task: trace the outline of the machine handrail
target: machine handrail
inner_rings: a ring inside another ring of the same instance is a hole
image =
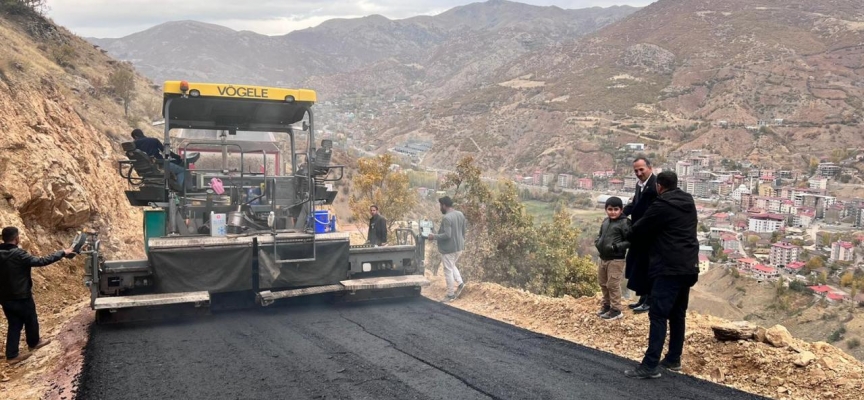
[[[244,155],[245,153],[243,149],[239,144],[233,143],[220,143],[219,146],[230,146],[235,147],[239,150],[241,159],[240,169],[241,177],[245,171],[243,171],[244,165]],[[188,155],[188,147],[191,145],[209,145],[214,146],[216,145],[204,142],[187,142],[183,147],[183,153]]]
[[[145,179],[144,177],[138,177],[136,178],[131,175],[134,170],[134,164],[132,160],[119,160],[118,163],[118,172],[120,176],[128,181],[130,185],[136,186],[140,186],[144,183]],[[128,170],[124,176],[123,167],[125,165],[129,165]]]
[[[279,259],[277,249],[277,239],[275,233],[273,236],[273,247],[274,263],[279,264],[307,262],[317,261],[317,248],[314,234],[312,234],[310,240],[304,240],[305,243],[311,244],[312,248],[312,258],[286,259]]]
[[[342,180],[344,177],[344,170],[346,166],[342,165],[331,165],[327,166],[322,166],[318,168],[328,168],[328,173],[322,177],[319,181],[324,182],[333,182]],[[337,169],[339,170],[339,174],[338,178],[327,178],[332,170]]]
[[[219,146],[230,146],[235,147],[239,150],[240,154],[240,177],[243,178],[244,157],[244,153],[243,148],[239,145],[235,143],[220,143]],[[204,142],[187,142],[183,147],[183,151],[184,155],[188,155],[188,147],[191,145],[204,145],[209,144]],[[183,185],[183,197],[185,198],[187,194],[186,187],[188,185]],[[188,171],[188,165],[184,160],[184,165]]]

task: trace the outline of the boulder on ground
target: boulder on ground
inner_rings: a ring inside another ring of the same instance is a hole
[[[791,344],[793,339],[790,333],[784,326],[780,325],[776,325],[766,330],[765,337],[766,343],[778,348],[787,347]]]
[[[710,326],[717,340],[724,341],[752,340],[757,332],[757,327],[745,321],[741,321]]]

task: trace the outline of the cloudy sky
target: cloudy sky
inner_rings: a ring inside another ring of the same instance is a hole
[[[472,3],[479,0],[244,0],[66,0],[47,0],[48,8],[47,15],[80,36],[91,37],[120,37],[146,29],[164,22],[176,20],[195,20],[223,25],[236,30],[247,30],[269,35],[277,35],[317,25],[326,20],[336,18],[352,18],[375,14],[380,14],[392,19],[399,19],[419,15],[434,15],[456,6]],[[544,6],[554,5],[563,8],[577,8],[618,5],[645,6],[654,0],[518,0],[523,3]]]

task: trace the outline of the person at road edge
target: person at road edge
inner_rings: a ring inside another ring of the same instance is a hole
[[[466,219],[462,212],[453,209],[453,201],[448,195],[439,199],[440,210],[444,215],[441,225],[437,234],[429,234],[429,240],[436,240],[438,244],[438,248],[442,256],[442,262],[444,266],[444,273],[447,286],[447,296],[441,301],[448,302],[455,300],[461,293],[464,287],[464,282],[457,266],[457,262],[464,249],[466,230]]]
[[[699,242],[697,236],[698,217],[694,199],[691,195],[679,189],[677,175],[671,171],[665,171],[656,176],[658,197],[638,222],[633,224],[630,240],[640,242],[649,249],[649,276],[653,283],[649,313],[650,326],[648,346],[642,361],[636,368],[624,372],[627,377],[643,379],[660,377],[659,366],[672,371],[680,371],[685,332],[686,311],[688,307],[690,289],[698,280],[698,262]],[[664,360],[660,360],[667,332],[667,322],[669,330],[669,347]]]
[[[30,357],[32,352],[49,344],[49,339],[44,340],[40,338],[38,318],[35,304],[32,293],[32,284],[31,268],[36,267],[43,267],[52,264],[73,253],[73,248],[71,247],[40,258],[33,256],[19,247],[20,241],[20,236],[18,228],[10,226],[2,229],[2,244],[0,244],[0,303],[8,323],[5,354],[8,364],[14,365]],[[19,344],[22,328],[26,333],[26,342],[31,352],[24,354],[19,354]]]

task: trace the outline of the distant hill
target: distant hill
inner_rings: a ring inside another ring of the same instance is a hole
[[[426,163],[444,166],[454,161],[454,154],[469,153],[480,157],[489,169],[535,167],[551,171],[583,173],[615,163],[619,146],[628,142],[645,142],[653,154],[704,147],[738,159],[747,159],[761,165],[806,168],[810,155],[826,157],[836,148],[861,148],[864,144],[861,125],[864,94],[864,15],[858,1],[811,2],[802,0],[768,0],[757,4],[744,0],[693,1],[660,0],[627,17],[579,40],[542,48],[504,64],[479,86],[439,93],[432,87],[420,93],[433,94],[419,111],[379,120],[366,131],[384,132],[384,141],[397,142],[410,135],[434,138],[439,145]],[[478,151],[465,137],[473,138],[484,151]],[[720,128],[721,120],[728,124],[728,129]]]
[[[87,39],[117,58],[133,62],[138,70],[155,81],[184,78],[191,80],[225,80],[235,82],[293,86],[302,84],[310,77],[358,71],[381,62],[424,65],[427,61],[436,59],[442,50],[452,54],[461,51],[452,45],[469,39],[476,33],[499,35],[503,37],[522,37],[513,54],[522,54],[529,50],[552,42],[579,37],[627,16],[638,9],[630,7],[594,8],[579,10],[565,10],[555,7],[539,7],[505,1],[493,0],[455,8],[436,16],[423,16],[400,20],[391,20],[379,15],[355,19],[336,19],[325,22],[316,27],[293,32],[282,36],[266,36],[246,31],[238,32],[221,26],[193,21],[170,22],[118,39]],[[462,51],[474,51],[472,45]]]
[[[318,89],[322,100],[335,106],[322,118],[327,128],[353,136],[354,142],[384,150],[412,137],[430,140],[436,144],[422,163],[441,168],[450,167],[460,155],[474,155],[486,169],[507,172],[526,168],[577,174],[624,164],[629,156],[618,151],[624,142],[646,142],[649,154],[657,156],[703,147],[729,157],[771,167],[806,168],[812,156],[827,158],[837,148],[864,148],[861,123],[864,113],[864,16],[858,0],[807,1],[803,0],[766,0],[756,4],[746,0],[661,0],[641,9],[622,7],[569,10],[499,1],[472,4],[435,15],[392,21],[380,16],[326,22],[316,27],[276,38],[191,22],[169,23],[122,39],[93,40],[118,57],[132,61],[141,71],[157,81],[168,77],[306,86]]]

